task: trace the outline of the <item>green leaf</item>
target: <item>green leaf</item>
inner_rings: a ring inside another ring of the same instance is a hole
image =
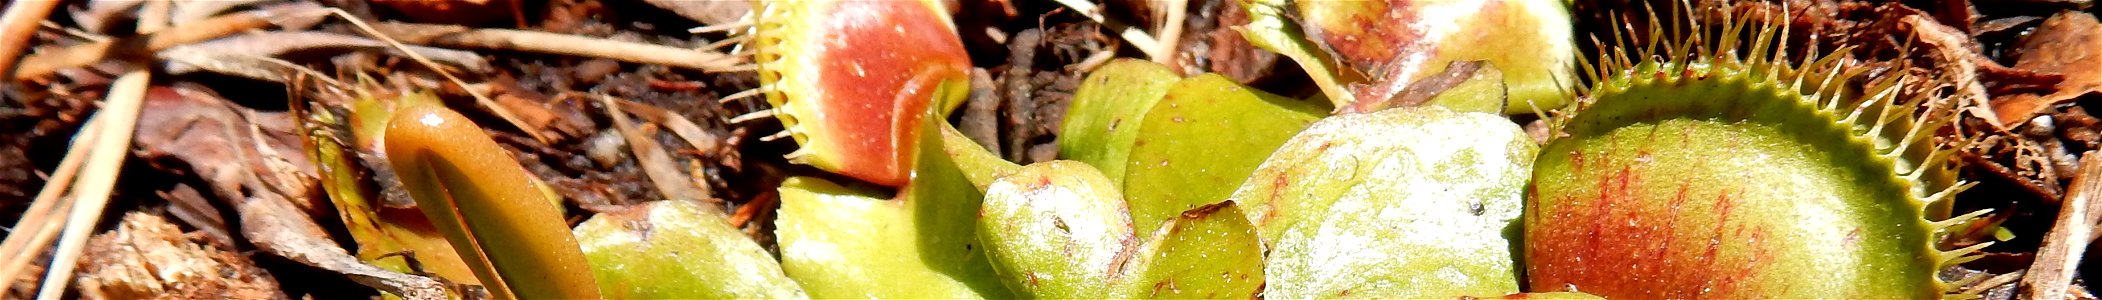
[[[971,185],[981,192],[985,190],[997,179],[1017,171],[1022,167],[999,157],[982,147],[953,127],[944,123],[940,125],[942,144],[941,149]]]
[[[1265,296],[1290,298],[1372,297],[1389,298],[1419,298],[1509,294],[1519,291],[1514,251],[1523,197],[1537,147],[1513,122],[1494,114],[1453,112],[1438,106],[1394,108],[1370,113],[1335,116],[1317,123],[1277,150],[1231,198],[1244,207],[1269,247]]]
[[[1262,245],[1253,226],[1233,202],[1228,201],[1204,206],[1185,212],[1152,234],[1152,238],[1136,250],[1121,277],[1114,283],[1113,298],[1178,299],[1201,298],[1222,299],[1226,298],[1245,299],[1256,298],[1265,282]]]
[[[1273,95],[1237,84],[1218,74],[1206,74],[1179,81],[1144,117],[1128,162],[1123,190],[1131,207],[1131,214],[1139,232],[1151,232],[1160,224],[1187,210],[1224,199],[1266,158],[1286,140],[1325,114],[1326,109],[1306,102]]]
[[[599,281],[600,290],[609,297],[635,299],[808,298],[799,286],[784,275],[778,262],[756,243],[730,224],[721,213],[708,209],[693,201],[667,200],[646,203],[623,211],[599,214],[578,225],[574,232]]]
[[[1507,102],[1505,81],[1504,74],[1493,65],[1484,64],[1473,72],[1462,82],[1446,89],[1430,99],[1426,104],[1441,106],[1460,112],[1470,112],[1501,113],[1506,111]]]
[[[940,133],[922,133],[914,178],[894,197],[885,197],[860,189],[852,189],[816,178],[791,177],[778,190],[782,203],[776,223],[784,270],[814,298],[1013,298],[1009,291],[998,282],[977,241],[974,228],[982,196],[941,150]],[[923,130],[934,130],[943,122],[924,122]]]
[[[1288,57],[1304,70],[1330,101],[1333,106],[1340,107],[1347,105],[1357,99],[1343,85],[1347,83],[1363,81],[1362,77],[1354,73],[1343,73],[1335,60],[1304,37],[1304,30],[1287,15],[1291,9],[1287,0],[1240,0],[1250,19],[1248,24],[1236,28],[1244,38],[1256,46]]]
[[[1100,173],[1089,166],[1075,161],[1055,161],[1033,164],[990,185],[978,227],[979,238],[985,242],[995,269],[1008,287],[1027,298],[1253,298],[1263,285],[1263,249],[1254,227],[1231,202],[1219,202],[1184,212],[1147,236],[1141,245],[1123,203],[1114,187]]]
[[[977,235],[985,245],[995,271],[1000,274],[1003,283],[1019,295],[1029,298],[1102,298],[1108,296],[1108,282],[1132,245],[1137,243],[1130,218],[1125,212],[1125,205],[1115,186],[1094,167],[1075,161],[1051,161],[1024,166],[1019,172],[998,179],[987,189],[984,207],[977,225]]]
[[[1166,67],[1150,61],[1131,59],[1116,59],[1091,72],[1075,93],[1064,120],[1059,143],[1061,157],[1089,164],[1102,171],[1112,183],[1122,184],[1126,161],[1139,131],[1138,125],[1144,116],[1181,77]]]

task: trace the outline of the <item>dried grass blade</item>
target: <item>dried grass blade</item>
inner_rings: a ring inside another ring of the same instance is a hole
[[[125,158],[128,154],[140,108],[151,78],[150,71],[138,70],[126,73],[115,80],[102,109],[95,114],[101,129],[91,145],[86,164],[75,190],[76,197],[48,272],[38,293],[38,299],[56,299],[63,295],[82,249],[104,210]]]
[[[642,43],[627,42],[544,32],[503,29],[474,29],[460,26],[400,23],[384,23],[374,25],[377,31],[409,43],[445,47],[471,48],[520,51],[611,59],[634,63],[664,65],[701,70],[705,72],[731,72],[743,70],[737,67],[744,62],[737,57],[715,52]]]
[[[0,286],[14,286],[15,281],[30,262],[39,257],[66,222],[63,218],[52,220],[60,212],[69,211],[72,205],[70,199],[61,197],[74,182],[90,148],[84,146],[71,148],[51,175],[21,219],[17,222],[4,242],[0,242],[0,254],[6,257],[0,261]],[[93,145],[97,139],[100,128],[96,119],[90,119],[77,135],[73,145]]]
[[[49,14],[61,1],[53,0],[24,0],[11,3],[4,14],[0,14],[0,74],[6,74],[12,72],[17,61],[28,46],[28,40],[36,30],[38,22],[47,18]]]

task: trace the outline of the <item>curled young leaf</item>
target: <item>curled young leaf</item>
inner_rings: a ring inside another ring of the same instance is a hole
[[[384,143],[389,161],[424,214],[446,235],[454,248],[495,296],[502,298],[598,298],[598,286],[559,208],[554,205],[536,179],[466,117],[438,105],[412,105],[399,108],[388,123]]]

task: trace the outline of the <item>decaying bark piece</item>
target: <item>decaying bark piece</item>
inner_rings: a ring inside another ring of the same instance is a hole
[[[245,257],[209,246],[187,237],[178,227],[155,215],[133,212],[126,215],[116,230],[98,235],[88,242],[88,251],[80,261],[80,271],[75,276],[81,297],[87,299],[279,299],[285,298],[274,278]]]

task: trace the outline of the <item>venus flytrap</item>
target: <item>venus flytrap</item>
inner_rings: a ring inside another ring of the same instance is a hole
[[[1137,123],[1141,125],[1090,134],[1061,155],[1094,159],[1090,162],[1056,161],[1027,165],[962,169],[986,194],[977,232],[1004,284],[1022,296],[1052,298],[1127,297],[1423,297],[1496,296],[1520,292],[1514,242],[1523,188],[1537,147],[1511,121],[1491,113],[1455,112],[1438,106],[1408,107],[1327,117],[1307,127],[1319,111],[1205,74],[1164,85],[1156,74],[1097,72],[1084,83],[1074,103],[1109,111],[1067,119],[1067,128],[1115,128],[1104,124]],[[1002,162],[952,132],[947,152],[964,165],[999,166]],[[1501,98],[1501,89],[1461,88],[1432,99],[1456,103]],[[1128,166],[1121,187],[1093,165]],[[1122,61],[1105,69],[1144,70],[1146,62]],[[1103,159],[1119,151],[1129,151],[1124,163]],[[1159,100],[1130,98],[1158,93]],[[1120,135],[1132,135],[1130,143],[1117,142]],[[1192,159],[1200,152],[1213,159]]]
[[[759,1],[754,7],[757,16],[749,44],[762,85],[754,90],[775,108],[737,117],[737,121],[774,117],[783,123],[786,135],[803,148],[789,154],[789,160],[880,185],[897,187],[909,182],[924,112],[932,110],[947,112],[961,104],[968,91],[969,59],[945,10],[933,0],[878,1],[830,0],[794,0],[790,1]]]
[[[1601,56],[1587,73],[1593,80],[1571,117],[1557,121],[1560,134],[1545,146],[1535,168],[1526,215],[1525,253],[1530,289],[1539,290],[1575,289],[1608,297],[1645,298],[1936,298],[1950,295],[1950,284],[1936,276],[1943,267],[1976,258],[1968,254],[1985,245],[1950,250],[1937,245],[1951,234],[1947,229],[1968,224],[1984,211],[1951,217],[1948,202],[1967,185],[1956,182],[1949,149],[1932,137],[1956,116],[1947,99],[1907,94],[1918,78],[1862,78],[1864,69],[1843,56],[1810,54],[1794,64],[1788,56],[1798,52],[1787,44],[1787,17],[1739,14],[1718,25],[1687,20],[1690,31],[1650,28],[1650,42],[1616,41],[1600,48],[1644,49]]]
[[[1262,248],[1254,229],[1231,202],[1214,203],[1183,212],[1145,232],[1135,230],[1134,219],[1124,197],[1105,175],[1090,165],[1074,161],[1060,160],[1017,166],[1002,161],[950,129],[944,135],[950,154],[959,161],[979,160],[970,164],[995,167],[975,170],[980,175],[967,175],[985,189],[984,203],[977,219],[976,232],[1000,281],[1009,289],[1026,298],[1255,298],[1263,283]]]
[[[293,111],[300,113],[307,148],[321,170],[319,184],[328,196],[344,226],[356,243],[357,257],[376,266],[403,273],[424,273],[456,284],[473,285],[481,284],[440,232],[415,208],[390,207],[381,203],[383,198],[377,187],[380,181],[399,181],[394,176],[381,176],[360,162],[361,153],[376,155],[382,147],[377,144],[384,132],[386,121],[392,117],[392,105],[402,103],[423,103],[414,105],[437,105],[434,96],[422,93],[411,93],[393,97],[361,97],[353,103],[350,115],[339,115],[336,109],[328,107],[302,107]],[[408,262],[412,259],[416,262],[416,269]]]

